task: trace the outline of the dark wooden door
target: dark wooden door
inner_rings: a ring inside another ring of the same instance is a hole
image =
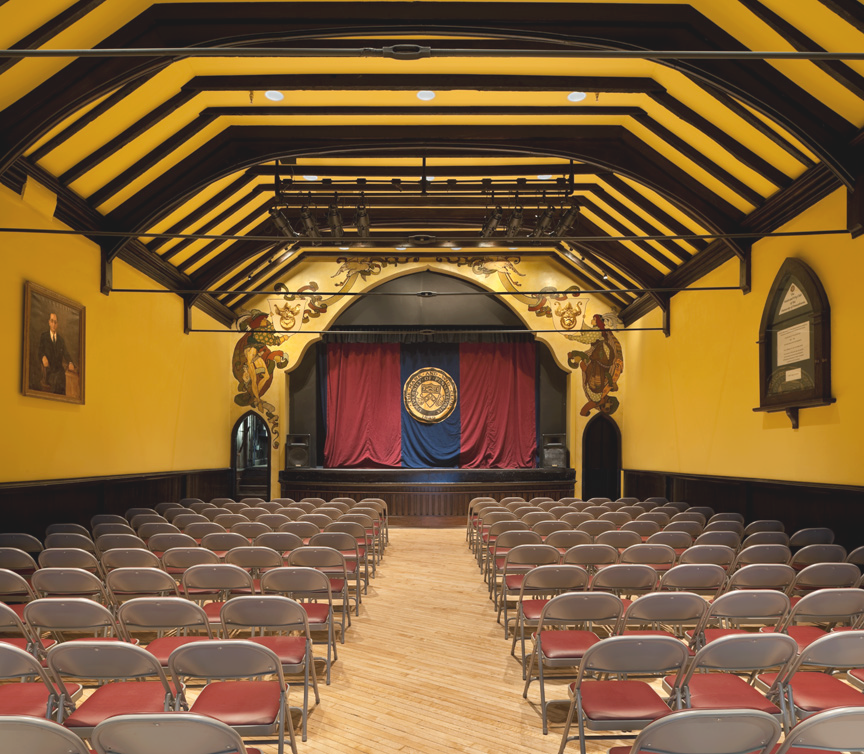
[[[621,474],[621,435],[617,423],[607,415],[598,413],[591,418],[585,428],[582,439],[583,456],[582,477],[582,497],[586,500],[592,497],[608,497],[614,500],[620,496]]]

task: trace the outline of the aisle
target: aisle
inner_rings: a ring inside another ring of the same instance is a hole
[[[357,752],[439,754],[450,752],[556,753],[560,742],[560,724],[543,737],[538,712],[523,698],[520,666],[509,654],[509,642],[505,642],[474,560],[466,547],[463,529],[391,529],[391,545],[344,644],[340,646],[331,686],[321,685],[322,704],[310,714],[308,742],[298,742],[301,754],[345,754]],[[614,743],[603,741],[601,746],[589,746],[589,751],[604,752]],[[567,752],[578,752],[578,744],[570,743]],[[538,699],[536,682],[529,698]]]

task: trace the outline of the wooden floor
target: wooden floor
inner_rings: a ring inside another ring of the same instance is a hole
[[[378,573],[340,650],[330,686],[321,685],[321,705],[310,713],[307,742],[298,742],[300,754],[355,754],[362,752],[413,754],[440,754],[447,751],[507,754],[558,752],[563,715],[554,715],[549,736],[542,735],[538,709],[530,702],[538,700],[537,683],[532,684],[529,700],[523,700],[520,664],[509,655],[510,644],[496,620],[484,583],[464,540],[464,529],[391,528],[391,542]],[[589,752],[604,752],[613,744],[626,742],[603,741],[589,745]],[[565,684],[560,681],[553,698],[566,698]],[[579,752],[577,742],[569,743],[567,752]],[[276,746],[263,746],[265,754],[275,754]],[[292,704],[299,701],[299,690],[292,693]]]

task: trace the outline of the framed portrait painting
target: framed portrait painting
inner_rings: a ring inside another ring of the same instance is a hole
[[[70,299],[31,282],[25,282],[23,330],[23,370],[22,389],[24,395],[81,404],[85,403],[85,307]]]

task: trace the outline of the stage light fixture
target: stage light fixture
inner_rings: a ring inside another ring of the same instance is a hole
[[[354,219],[354,223],[359,237],[369,237],[370,233],[370,220],[366,206],[361,205],[356,208]]]
[[[330,229],[331,237],[343,237],[344,231],[341,213],[337,204],[332,204],[328,209],[327,218],[327,222]]]
[[[521,229],[523,221],[523,207],[518,205],[513,208],[507,223],[506,236],[509,238],[515,237]]]
[[[299,237],[300,234],[295,231],[281,209],[275,207],[271,207],[269,213],[277,229],[284,235],[292,238]]]
[[[567,209],[561,217],[553,235],[560,237],[566,235],[576,220],[579,214],[579,206],[574,204],[574,205]]]
[[[310,238],[320,238],[320,232],[314,217],[309,210],[308,206],[304,205],[301,209],[300,218],[303,225],[306,236]]]
[[[485,221],[481,231],[481,237],[487,237],[491,236],[497,228],[501,220],[503,213],[501,206],[496,206],[489,214]]]
[[[552,224],[552,220],[554,213],[554,208],[550,205],[542,214],[538,220],[533,231],[532,231],[531,236],[536,238],[549,233]]]

